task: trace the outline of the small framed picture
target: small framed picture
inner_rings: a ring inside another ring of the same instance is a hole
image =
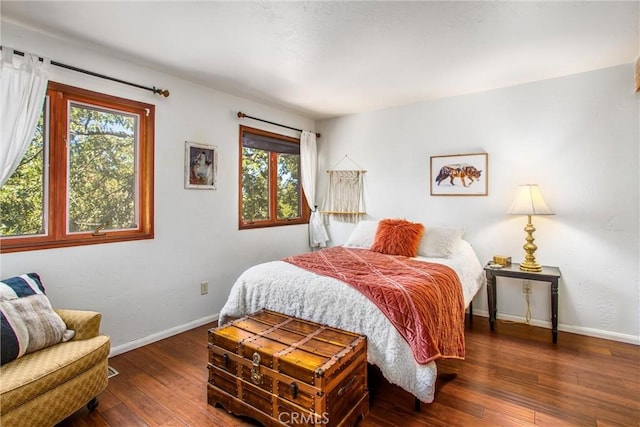
[[[430,156],[430,194],[433,196],[484,196],[488,195],[488,153],[475,153],[473,154],[463,154],[436,156]]]
[[[215,190],[217,177],[217,147],[193,142],[185,141],[185,189],[204,189]]]

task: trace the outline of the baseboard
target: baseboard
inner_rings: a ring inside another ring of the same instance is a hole
[[[569,326],[570,325],[559,325],[558,329],[563,331],[600,338],[616,341],[637,345],[640,345],[640,337],[636,336],[601,330],[589,328]],[[550,322],[549,327],[550,329]]]
[[[640,345],[640,337],[632,335],[630,335],[590,328],[568,325],[560,323],[558,326],[558,330],[577,334],[627,343],[636,345]],[[524,317],[510,315],[498,313],[498,319],[522,323],[527,323]],[[550,321],[544,321],[533,319],[530,320],[530,325],[551,329],[552,326]],[[484,317],[489,317],[488,311],[473,309],[473,314]]]
[[[217,313],[154,334],[114,347],[110,351],[109,358],[169,337],[205,324],[213,322],[219,318],[219,314]],[[562,331],[627,343],[636,345],[640,345],[640,337],[595,329],[561,324],[557,328]],[[511,321],[525,323],[525,319],[522,317],[503,314],[498,313],[498,319]],[[532,319],[530,325],[551,329],[551,322]],[[489,318],[488,311],[473,308],[473,315]]]
[[[155,342],[200,326],[218,320],[220,314],[216,313],[172,328],[120,345],[113,347],[110,352],[109,357],[113,357],[118,355]]]

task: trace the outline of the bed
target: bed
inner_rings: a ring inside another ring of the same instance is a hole
[[[368,340],[368,362],[378,367],[383,376],[391,383],[399,386],[410,393],[420,402],[431,403],[434,398],[437,369],[435,361],[424,363],[417,362],[412,348],[377,305],[349,284],[335,278],[318,274],[283,260],[256,265],[244,271],[233,285],[228,299],[220,312],[219,324],[223,325],[229,321],[264,308],[365,335]],[[463,239],[463,230],[458,228],[426,227],[420,239],[416,256],[411,261],[440,264],[450,267],[459,278],[464,309],[468,307],[474,296],[485,282],[482,266],[470,244]],[[377,232],[382,221],[360,221],[343,247],[367,251],[374,247]]]

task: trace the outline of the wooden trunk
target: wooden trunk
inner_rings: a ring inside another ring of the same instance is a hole
[[[368,413],[369,405],[367,383],[367,337],[267,310],[263,310],[209,331],[209,361],[208,404],[213,405],[219,404],[231,413],[252,417],[267,426],[351,426]]]

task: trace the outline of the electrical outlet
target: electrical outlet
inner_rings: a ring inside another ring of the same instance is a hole
[[[527,280],[526,280],[522,282],[523,287],[522,288],[522,292],[525,294],[530,294],[531,292],[531,282]]]
[[[208,293],[208,281],[202,281],[200,285],[201,296],[202,295],[204,295]]]

